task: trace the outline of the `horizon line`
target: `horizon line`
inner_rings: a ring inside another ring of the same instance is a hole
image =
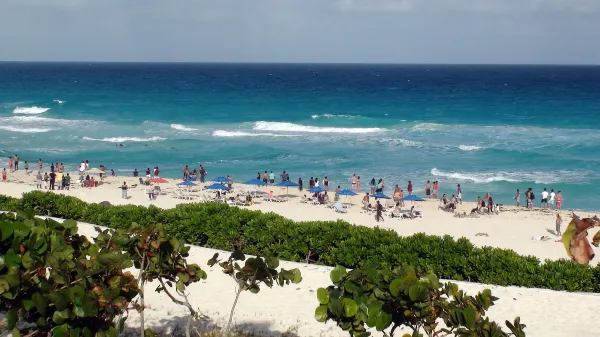
[[[353,65],[410,66],[528,66],[549,67],[553,66],[574,67],[599,67],[600,63],[595,64],[591,63],[590,64],[564,63],[437,63],[433,62],[429,63],[425,62],[423,63],[399,62],[395,63],[379,62],[270,62],[256,61],[252,62],[224,61],[71,61],[26,61],[0,60],[0,64],[14,63],[31,64],[35,63],[40,64],[165,64],[198,65],[202,64],[235,65]]]

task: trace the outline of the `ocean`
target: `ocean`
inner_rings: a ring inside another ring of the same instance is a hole
[[[0,152],[7,167],[7,157],[16,153],[35,167],[38,157],[47,162],[61,162],[72,169],[83,160],[90,160],[93,166],[102,164],[122,175],[130,175],[134,168],[141,171],[157,165],[165,177],[180,178],[184,164],[194,168],[204,164],[211,178],[229,174],[237,181],[253,179],[257,172],[286,170],[293,180],[327,176],[333,186],[349,187],[349,177],[356,173],[366,188],[371,178],[384,178],[388,192],[396,183],[404,188],[411,179],[418,194],[423,195],[425,180],[440,181],[440,193],[456,194],[456,184],[462,184],[464,200],[473,200],[489,192],[497,203],[512,203],[516,189],[533,188],[538,203],[543,188],[561,190],[564,196],[564,208],[598,210],[596,188],[600,182],[600,67],[536,66],[258,64],[0,63]]]

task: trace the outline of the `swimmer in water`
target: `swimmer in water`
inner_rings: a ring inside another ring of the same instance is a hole
[[[171,148],[167,148],[167,150],[172,150],[176,149],[173,147],[169,147]]]

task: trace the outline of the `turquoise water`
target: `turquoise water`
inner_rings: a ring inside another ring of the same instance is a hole
[[[348,178],[354,173],[362,177],[363,187],[372,177],[385,179],[387,187],[397,183],[404,188],[411,179],[417,191],[422,191],[426,180],[440,180],[440,193],[455,193],[456,183],[462,184],[465,199],[472,199],[489,191],[497,202],[511,203],[515,190],[532,187],[538,196],[543,188],[563,190],[566,208],[596,209],[595,188],[600,182],[600,136],[597,131],[600,120],[600,67],[501,66],[209,64],[70,64],[0,63],[0,151],[3,157],[17,152],[23,160],[59,161],[72,168],[82,160],[90,160],[93,165],[103,164],[123,175],[157,165],[166,177],[180,177],[183,165],[205,166],[211,176],[230,174],[238,181],[254,178],[258,170],[289,171],[292,179],[328,176],[333,185],[348,186]]]

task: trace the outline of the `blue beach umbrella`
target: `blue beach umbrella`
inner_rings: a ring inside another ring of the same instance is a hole
[[[249,185],[257,185],[257,186],[261,185],[265,185],[267,184],[263,181],[255,178],[248,181],[244,182],[244,184]]]
[[[196,186],[196,184],[191,181],[187,180],[177,184],[179,186],[188,186],[186,187]]]
[[[228,183],[230,180],[228,178],[221,176],[220,176],[216,178],[212,181],[219,183]]]
[[[338,192],[337,193],[338,195],[343,196],[354,196],[358,194],[350,190],[346,189],[345,189]]]
[[[325,192],[325,189],[321,187],[314,187],[307,190],[311,193],[318,193]]]
[[[229,187],[226,186],[218,183],[204,187],[207,189],[212,190],[222,190],[229,191]]]
[[[283,181],[277,184],[276,186],[282,187],[286,187],[289,192],[289,187],[296,187],[300,186],[298,184],[291,181],[285,180],[287,181]]]
[[[425,201],[425,200],[415,195],[409,195],[400,199],[400,200],[405,201]]]
[[[390,199],[390,197],[382,193],[375,193],[377,194],[372,194],[371,197],[382,199]]]

